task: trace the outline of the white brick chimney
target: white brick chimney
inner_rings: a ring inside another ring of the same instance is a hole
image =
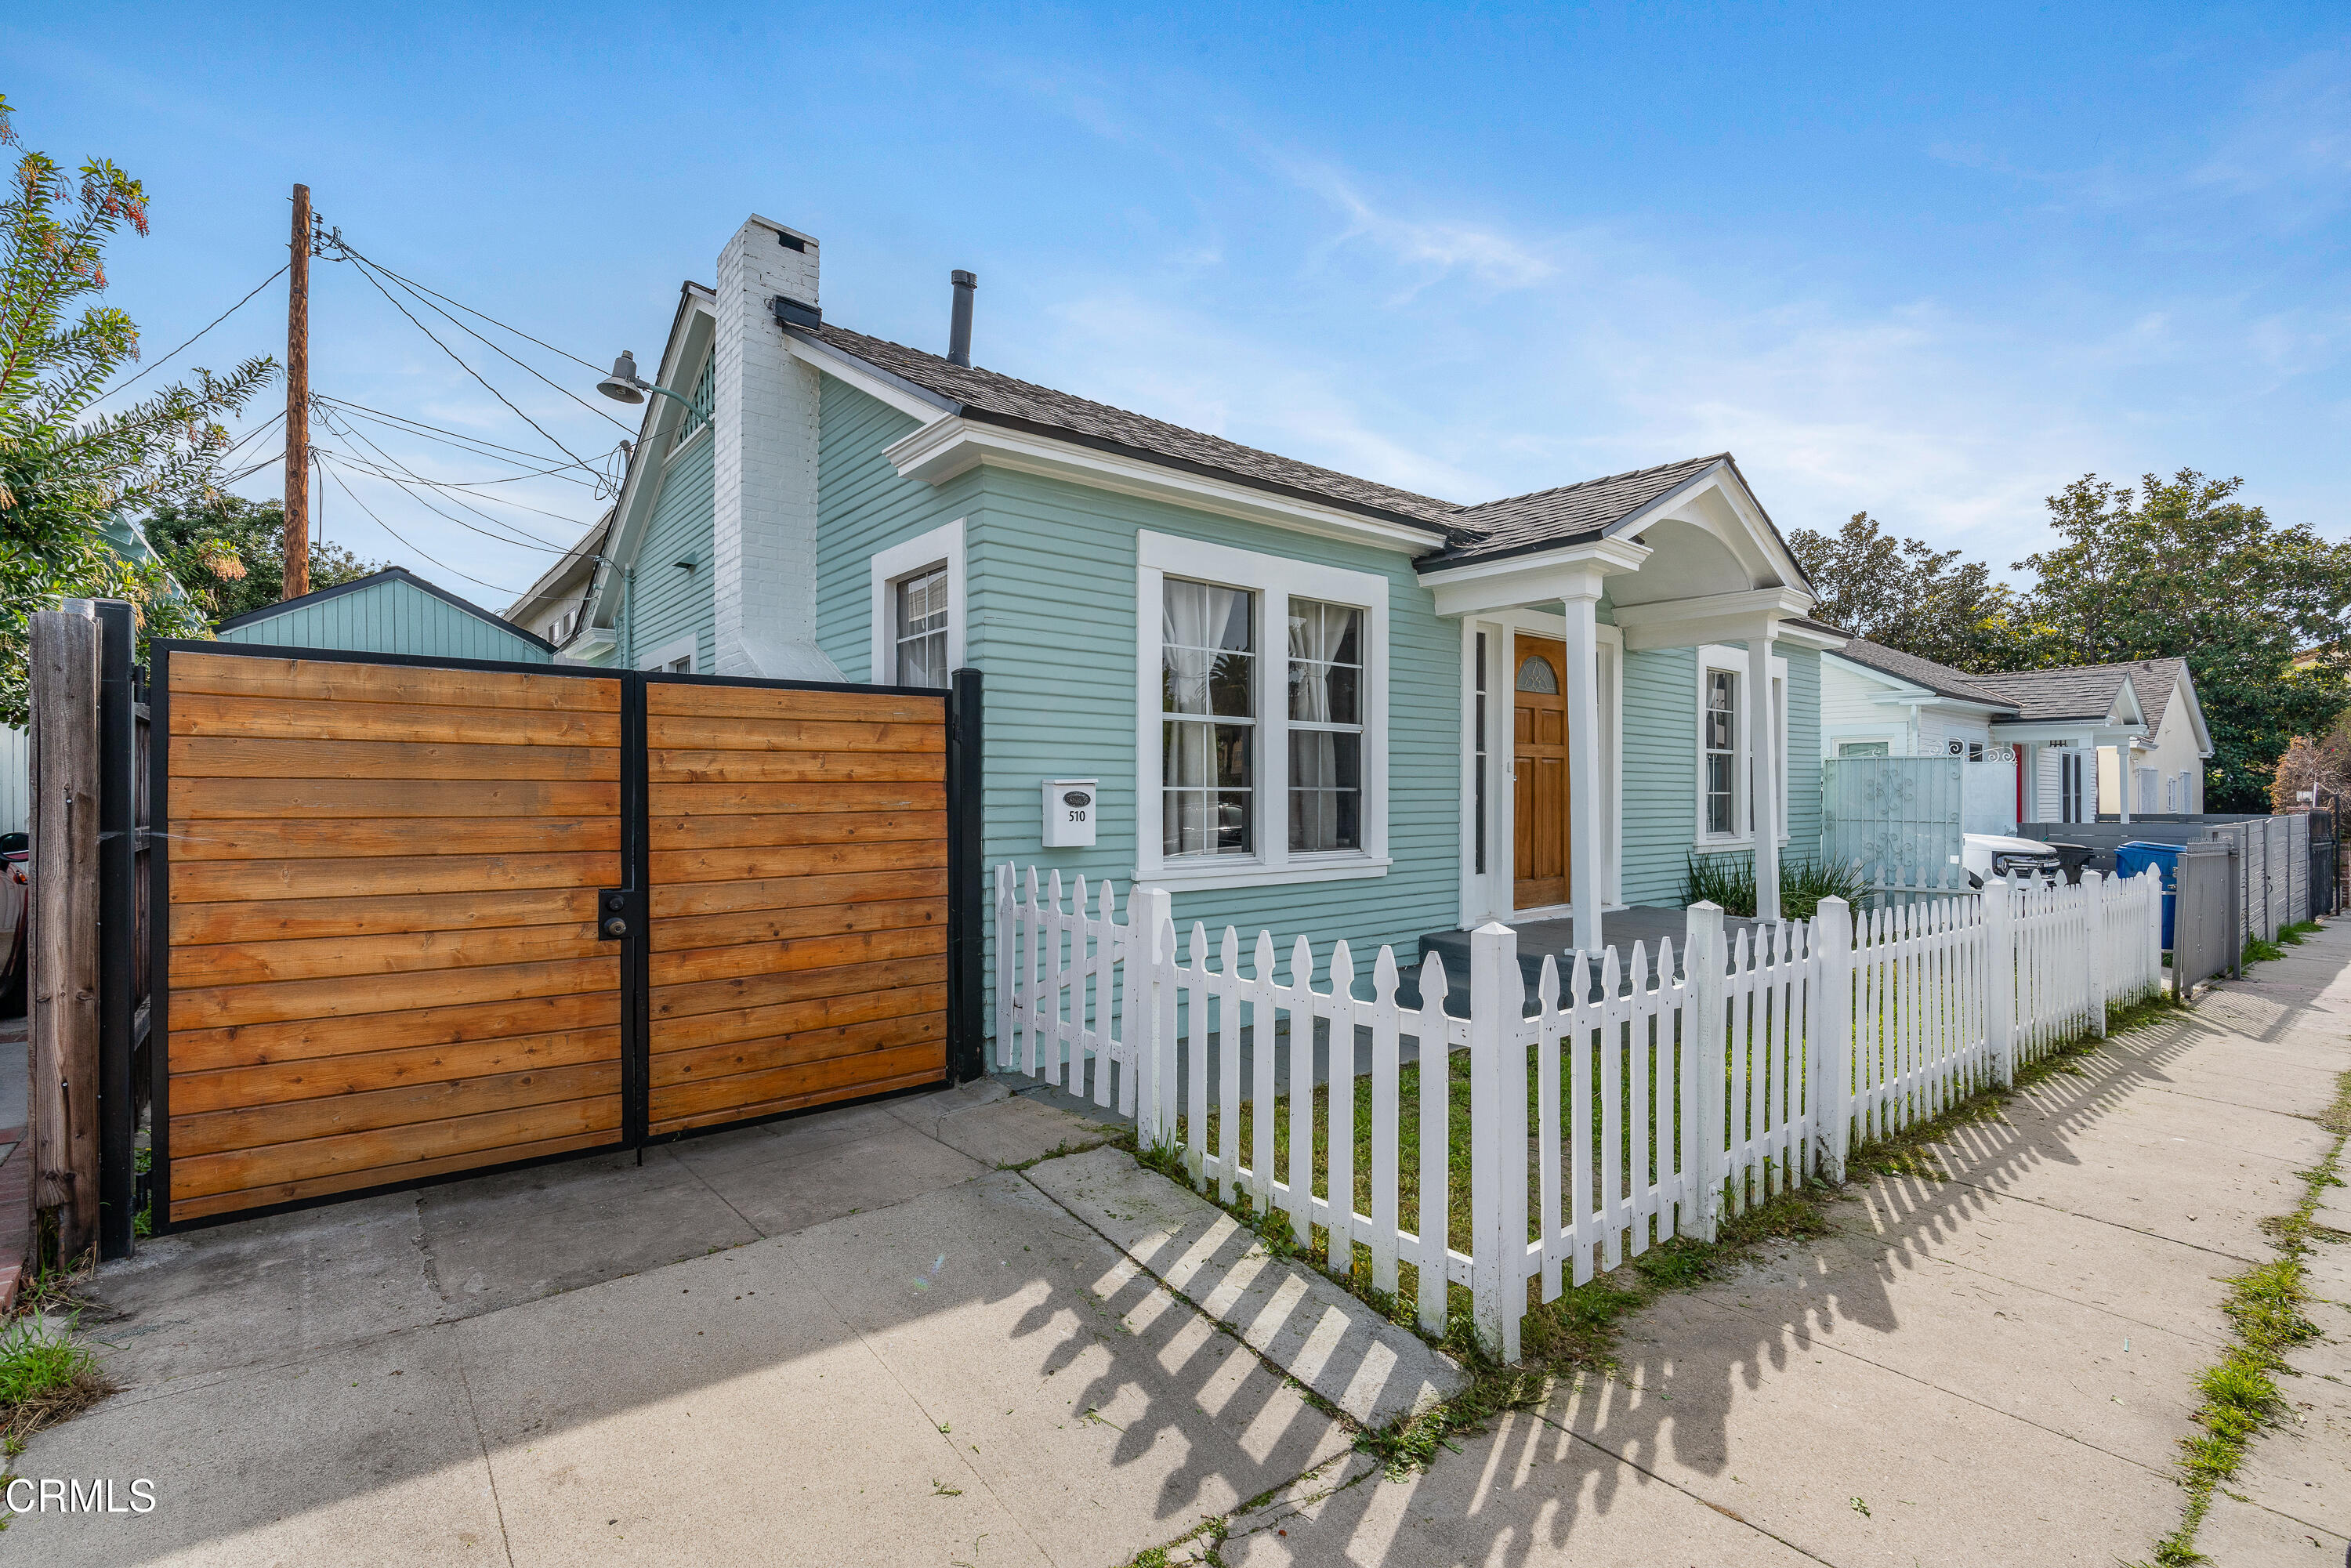
[[[819,372],[789,354],[771,304],[777,295],[819,306],[819,248],[817,240],[754,214],[722,250],[716,272],[713,431],[715,535],[712,585],[716,610],[716,674],[839,682],[842,674],[816,644],[819,398]]]

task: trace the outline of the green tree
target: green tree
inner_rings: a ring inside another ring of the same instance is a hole
[[[206,500],[160,505],[141,521],[142,531],[172,574],[194,598],[214,623],[277,603],[283,599],[283,508],[280,501],[257,502],[225,492]],[[363,560],[340,546],[314,540],[309,552],[311,591],[330,588],[383,569],[381,563]]]
[[[1960,550],[1937,551],[1920,538],[1895,538],[1865,512],[1855,513],[1835,535],[1801,528],[1789,535],[1789,545],[1819,594],[1815,612],[1824,621],[1872,641],[1963,670],[1988,672],[2025,663],[2024,651],[2032,639],[2016,594],[2005,584],[1992,580],[1985,563],[1960,560]]]
[[[267,358],[249,359],[224,378],[198,369],[196,386],[171,384],[114,413],[93,413],[90,407],[117,370],[137,357],[138,333],[125,312],[92,302],[68,317],[76,302],[104,291],[104,246],[126,225],[143,236],[148,229],[144,188],[109,161],[93,159],[70,176],[47,154],[29,151],[20,155],[0,214],[0,723],[26,724],[26,660],[29,614],[66,597],[118,597],[140,608],[142,636],[200,634],[203,624],[193,603],[172,594],[163,566],[124,559],[108,546],[101,528],[107,517],[212,493],[229,439],[218,419],[242,406],[275,372]],[[8,103],[0,96],[0,144],[16,145]]]
[[[2351,601],[2351,545],[2331,544],[2303,525],[2280,525],[2237,497],[2243,483],[2183,469],[2168,480],[2147,473],[2136,489],[2087,475],[2048,500],[2056,544],[2016,564],[2038,575],[2025,609],[2036,630],[2028,664],[2042,666],[2179,656],[2189,663],[2215,744],[2205,791],[2209,810],[2261,811],[2269,810],[2268,788],[2277,763],[2295,736],[2324,735],[2350,700],[2351,648],[2344,643]],[[2316,665],[2298,672],[2293,663],[2296,651],[2321,646]]]

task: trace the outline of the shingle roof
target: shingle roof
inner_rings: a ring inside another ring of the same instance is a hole
[[[1211,472],[1266,489],[1297,495],[1426,528],[1445,546],[1416,562],[1425,570],[1591,538],[1646,507],[1720,463],[1737,466],[1725,452],[1469,507],[1377,484],[979,368],[958,366],[939,356],[827,323],[790,329],[872,366],[982,422],[1043,429],[1065,438],[1104,444],[1173,465]]]
[[[2022,721],[2103,720],[2113,711],[2123,680],[2137,668],[2128,664],[2105,664],[2001,673],[1967,677],[1971,684],[2014,706]]]
[[[1159,460],[1209,469],[1249,482],[1407,521],[1443,536],[1462,510],[1458,504],[1364,480],[976,367],[961,367],[937,356],[828,324],[803,330],[820,341],[956,403],[966,416],[987,422],[1040,426],[1140,452]]]
[[[2175,685],[2188,674],[2185,659],[2174,657],[2134,662],[2130,666],[2132,683],[2146,721],[2151,731],[2160,725]]]
[[[1976,684],[1979,679],[1957,669],[1881,644],[1856,637],[1836,652],[1840,656],[1957,700],[1993,706],[2012,712],[2014,706],[2007,697],[1993,693]]]
[[[1722,453],[1655,466],[1460,508],[1451,516],[1458,533],[1447,549],[1421,562],[1427,569],[1519,552],[1598,536],[1611,525],[1641,511],[1717,465],[1730,463],[1729,454]]]

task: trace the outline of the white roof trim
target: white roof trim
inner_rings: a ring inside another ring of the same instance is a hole
[[[666,464],[670,434],[684,413],[684,405],[672,397],[650,396],[620,497],[614,507],[604,569],[599,575],[590,606],[588,624],[601,629],[615,626],[621,604],[623,569],[632,564],[642,545]],[[707,349],[716,326],[713,294],[690,283],[684,287],[654,382],[673,388],[681,371]]]
[[[1387,524],[1334,506],[1327,506],[1024,431],[946,414],[904,437],[883,453],[901,475],[936,485],[983,465],[1029,473],[1320,537],[1369,544],[1417,556],[1442,547],[1442,538],[1426,529]]]
[[[943,414],[959,413],[960,405],[796,329],[786,328],[783,333],[789,351],[802,361],[904,413],[927,423]]]

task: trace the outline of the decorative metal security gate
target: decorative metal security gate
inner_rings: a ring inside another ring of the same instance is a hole
[[[171,821],[150,884],[169,938],[155,945],[152,1106],[158,1229],[596,1149],[977,1074],[978,683],[960,671],[953,692],[739,680],[182,643],[156,644],[150,689],[155,736],[151,785]]]

